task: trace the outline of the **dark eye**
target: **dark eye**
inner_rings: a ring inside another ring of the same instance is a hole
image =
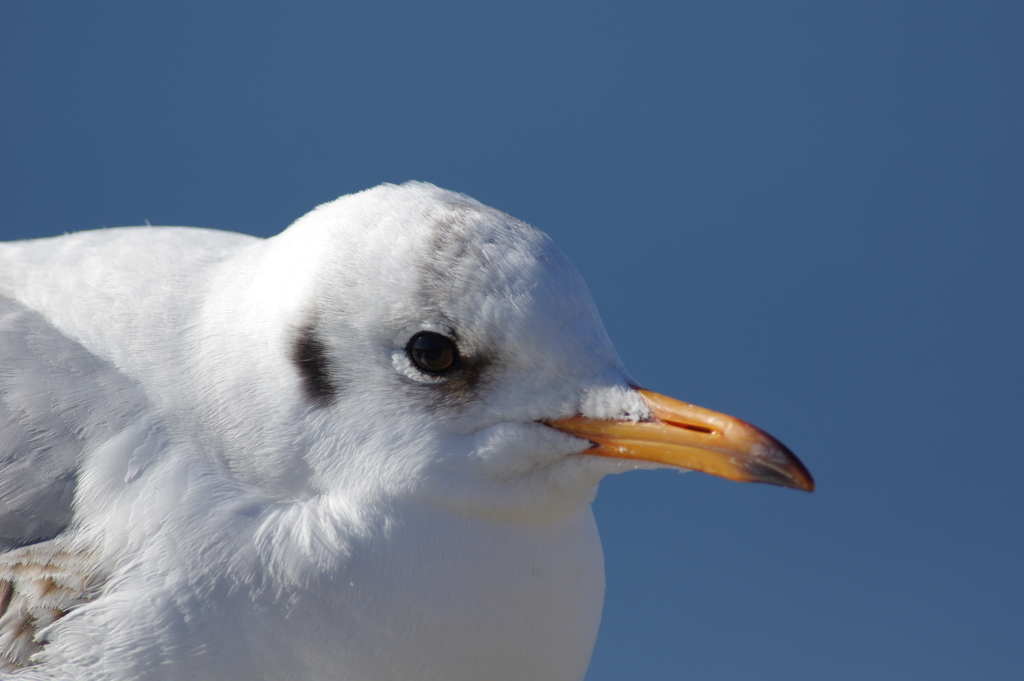
[[[416,365],[425,372],[436,374],[440,374],[455,366],[458,361],[458,354],[456,346],[452,340],[440,334],[431,332],[421,332],[412,338],[406,348],[409,356]]]

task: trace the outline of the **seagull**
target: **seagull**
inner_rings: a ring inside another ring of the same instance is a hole
[[[671,467],[806,490],[814,484],[803,464],[777,440],[742,421],[639,388],[614,351],[583,280],[548,236],[460,193],[412,182],[384,185],[325,203],[270,239],[199,228],[149,227],[104,229],[0,245],[0,674],[22,679],[549,680],[582,680],[595,643],[604,592],[603,558],[591,504],[602,476],[640,468]]]

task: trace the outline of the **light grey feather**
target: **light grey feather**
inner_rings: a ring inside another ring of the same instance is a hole
[[[71,523],[75,489],[83,452],[123,430],[148,404],[137,386],[114,367],[56,329],[39,314],[6,297],[0,296],[0,550],[5,550],[54,537]]]

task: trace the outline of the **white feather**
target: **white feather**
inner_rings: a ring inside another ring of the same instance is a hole
[[[17,620],[35,626],[33,655],[0,637],[0,652],[28,678],[125,679],[581,679],[594,645],[603,592],[602,556],[589,504],[602,475],[637,466],[606,458],[575,456],[588,444],[536,422],[575,415],[635,419],[648,415],[606,336],[584,283],[546,235],[464,196],[423,184],[384,185],[319,207],[271,240],[186,228],[124,228],[0,246],[0,532],[11,551],[0,563],[0,574],[29,613],[39,582],[12,579],[25,565],[53,564],[66,578],[65,617]],[[453,335],[468,368],[463,380],[439,380],[412,365],[405,344],[421,330]]]

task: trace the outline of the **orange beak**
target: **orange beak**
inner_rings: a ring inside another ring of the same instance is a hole
[[[814,489],[813,479],[805,467],[782,443],[763,431],[738,419],[642,389],[636,389],[652,412],[651,419],[639,422],[598,420],[579,415],[547,423],[552,427],[595,444],[583,454],[651,461],[704,472],[734,481],[767,483],[809,491]]]

